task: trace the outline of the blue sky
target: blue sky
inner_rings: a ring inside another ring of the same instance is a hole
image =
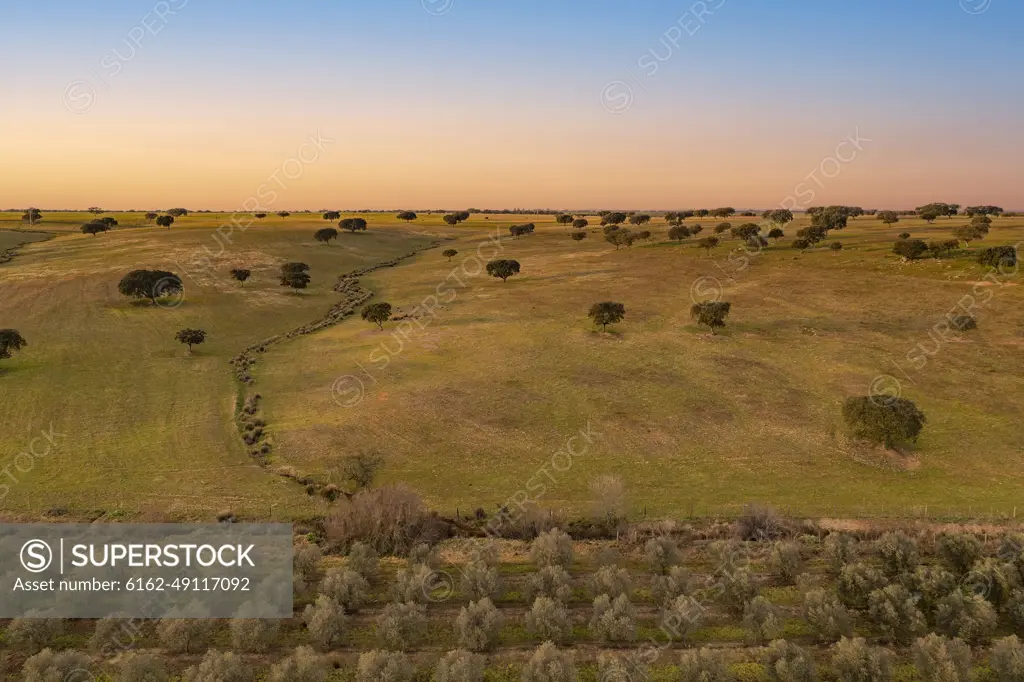
[[[1,84],[11,100],[0,114],[5,129],[27,131],[20,141],[0,141],[0,151],[18,160],[29,154],[26,138],[46,136],[34,163],[57,163],[57,152],[97,153],[82,140],[103,140],[113,159],[181,147],[184,123],[216,154],[240,154],[237,142],[212,141],[218,131],[245,135],[250,153],[271,159],[315,126],[333,131],[361,153],[404,154],[409,168],[427,168],[446,145],[473,177],[451,170],[451,188],[438,181],[432,186],[448,200],[466,203],[548,201],[552,184],[570,201],[594,201],[579,178],[600,187],[603,159],[615,160],[616,172],[643,164],[636,181],[647,189],[619,188],[614,200],[629,203],[674,200],[657,181],[673,163],[712,159],[695,182],[696,202],[717,198],[706,177],[741,194],[732,203],[764,203],[857,127],[877,141],[874,156],[829,189],[838,198],[857,191],[867,195],[860,203],[911,204],[926,192],[963,191],[963,200],[1024,201],[1007,177],[1024,151],[1021,126],[1024,3],[999,0],[832,1],[821,2],[722,0],[699,2],[408,0],[273,2],[116,0],[100,3],[42,1],[6,3],[0,31]],[[585,160],[588,166],[538,169],[531,191],[527,162],[516,155],[528,150],[541,162],[546,154]],[[609,113],[602,100],[603,87],[620,80],[632,93],[628,110]],[[95,94],[87,112],[68,112],[67,88],[80,81]],[[30,171],[13,190],[54,196],[41,167]],[[486,152],[508,160],[516,175],[484,169],[476,157]],[[402,203],[400,185],[389,194],[373,193],[373,201]],[[367,170],[379,186],[391,181],[384,168]],[[652,75],[645,75],[653,53],[666,58]],[[507,191],[483,191],[481,181],[513,186]],[[672,168],[672,183],[688,182],[680,168]],[[764,178],[748,177],[748,164],[760,166]],[[170,176],[187,172],[168,158]],[[892,185],[908,183],[904,197]],[[737,162],[714,162],[718,154]]]

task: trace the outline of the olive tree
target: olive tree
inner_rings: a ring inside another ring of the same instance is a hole
[[[536,637],[543,640],[549,640],[557,642],[565,642],[571,637],[572,625],[569,613],[562,604],[548,597],[541,596],[536,598],[526,616],[526,627]]]
[[[482,682],[484,677],[484,670],[485,666],[483,657],[465,650],[453,650],[444,655],[436,665],[434,677],[435,682]]]
[[[804,597],[803,608],[803,617],[814,630],[821,641],[828,642],[834,642],[843,637],[851,636],[853,632],[852,618],[846,609],[835,596],[820,589],[814,589],[807,592]]]
[[[593,611],[590,623],[590,629],[600,642],[628,642],[636,639],[636,613],[634,607],[626,594],[621,594],[613,599],[608,594],[602,594],[593,600]]]
[[[493,604],[489,598],[485,597],[477,601],[472,601],[461,609],[456,621],[456,628],[459,639],[459,645],[473,651],[485,651],[496,645],[504,619],[500,612]]]
[[[924,682],[969,682],[971,678],[971,650],[961,639],[951,639],[932,633],[916,640],[911,648],[911,654],[916,670]]]
[[[571,654],[558,650],[554,643],[547,641],[536,649],[529,660],[524,664],[521,674],[521,682],[577,682],[577,672]]]
[[[539,567],[554,566],[569,567],[573,561],[573,551],[572,540],[568,534],[558,528],[554,528],[537,536],[532,542],[530,548],[530,555],[533,562]]]
[[[415,669],[402,652],[373,650],[360,654],[357,665],[356,674],[356,682],[411,682],[415,673]]]
[[[869,646],[865,640],[859,637],[851,639],[843,637],[833,648],[832,668],[838,682],[889,682],[893,679],[892,668],[892,654],[884,648]]]

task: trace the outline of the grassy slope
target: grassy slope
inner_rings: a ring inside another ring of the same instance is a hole
[[[927,505],[931,514],[1011,512],[1023,480],[1019,358],[1024,320],[1019,286],[1001,286],[978,315],[980,328],[958,341],[945,343],[922,371],[914,371],[904,355],[918,343],[932,345],[929,332],[985,272],[969,256],[903,265],[889,251],[895,235],[905,229],[924,239],[947,238],[960,219],[928,225],[911,219],[890,227],[863,217],[835,237],[847,246],[843,252],[796,253],[785,242],[752,259],[745,269],[728,257],[735,240],[709,257],[691,245],[657,244],[614,251],[596,230],[578,244],[547,219],[538,220],[538,235],[505,242],[504,255],[521,261],[524,273],[504,283],[486,276],[466,277],[453,300],[425,330],[413,328],[404,341],[357,320],[272,350],[256,373],[281,462],[328,477],[346,453],[375,448],[387,458],[383,479],[409,481],[442,510],[492,508],[517,491],[588,421],[601,436],[568,470],[545,480],[544,504],[581,509],[591,496],[587,486],[596,475],[610,473],[624,478],[634,513],[667,514],[732,510],[755,498],[810,514],[912,513]],[[881,453],[847,443],[838,414],[843,398],[866,393],[873,378],[882,373],[900,376],[905,394],[921,405],[930,420],[917,451],[920,467],[903,472]],[[460,226],[459,256],[449,266],[437,251],[421,255],[412,264],[372,274],[364,283],[406,313],[436,289],[497,223],[504,229],[512,221],[497,217]],[[719,279],[733,308],[726,331],[714,337],[691,325],[691,285],[702,275]],[[596,333],[585,316],[590,304],[604,299],[625,302],[628,317],[609,334]],[[346,410],[332,400],[331,383],[349,373],[362,377],[367,389],[363,402]],[[1002,219],[982,247],[1024,237],[1024,220]],[[383,370],[372,359],[383,343],[395,356]],[[915,383],[905,380],[890,360],[899,361]],[[661,221],[651,229],[663,240]]]
[[[146,266],[180,272],[194,250],[206,244],[215,254],[219,250],[211,235],[223,216],[189,216],[169,230],[155,228],[123,229],[94,237],[73,233],[86,215],[56,214],[37,228],[66,233],[49,242],[27,245],[13,261],[0,267],[0,327],[17,327],[31,345],[12,359],[0,361],[0,467],[9,466],[41,431],[50,427],[59,435],[57,446],[47,457],[21,461],[25,472],[10,468],[17,480],[0,504],[7,513],[37,512],[49,509],[160,512],[206,516],[223,508],[260,515],[303,514],[315,509],[298,487],[259,469],[246,455],[231,420],[238,388],[226,360],[253,341],[288,330],[320,315],[341,297],[330,290],[340,273],[404,253],[427,240],[395,231],[347,235],[330,247],[315,244],[310,234],[324,223],[316,215],[269,219],[239,236],[201,287],[185,277],[186,299],[180,307],[165,310],[129,302],[117,294],[116,283],[126,271]],[[312,265],[313,285],[299,296],[281,288],[274,277],[278,263],[300,259]],[[186,326],[206,328],[210,339],[189,358],[172,336]],[[254,269],[253,279],[242,288],[228,278],[227,270],[237,264]],[[133,216],[115,214],[124,226]]]

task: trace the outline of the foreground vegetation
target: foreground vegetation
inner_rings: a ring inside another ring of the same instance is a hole
[[[357,680],[367,682],[507,680],[569,682],[576,680],[706,680],[710,682],[842,680],[1017,681],[1024,669],[1024,583],[1024,536],[1012,529],[969,532],[959,528],[911,527],[832,532],[811,521],[784,521],[767,508],[749,508],[737,522],[621,526],[618,541],[574,541],[560,529],[537,526],[530,541],[465,539],[425,545],[408,515],[386,534],[350,532],[354,509],[343,507],[325,533],[300,538],[295,549],[295,618],[283,621],[236,620],[226,621],[61,621],[24,618],[5,623],[2,665],[9,675],[23,668],[29,680],[60,679],[75,667],[115,679],[163,680],[177,674],[188,680]],[[378,556],[386,537],[407,539],[405,558]],[[395,511],[378,510],[385,524],[398,522]],[[378,489],[373,496],[402,494]]]

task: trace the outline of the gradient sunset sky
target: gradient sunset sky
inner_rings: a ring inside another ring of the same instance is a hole
[[[237,209],[278,171],[271,209],[512,207],[666,209],[707,206],[772,207],[805,188],[797,206],[845,202],[875,208],[905,208],[932,201],[994,204],[1024,210],[1024,87],[1024,3],[1019,0],[682,0],[360,0],[301,1],[153,0],[12,0],[2,4],[0,142],[0,207]],[[294,161],[303,143],[318,136],[334,141],[302,151],[308,163]],[[860,151],[848,145],[836,151],[845,138],[860,136]]]

